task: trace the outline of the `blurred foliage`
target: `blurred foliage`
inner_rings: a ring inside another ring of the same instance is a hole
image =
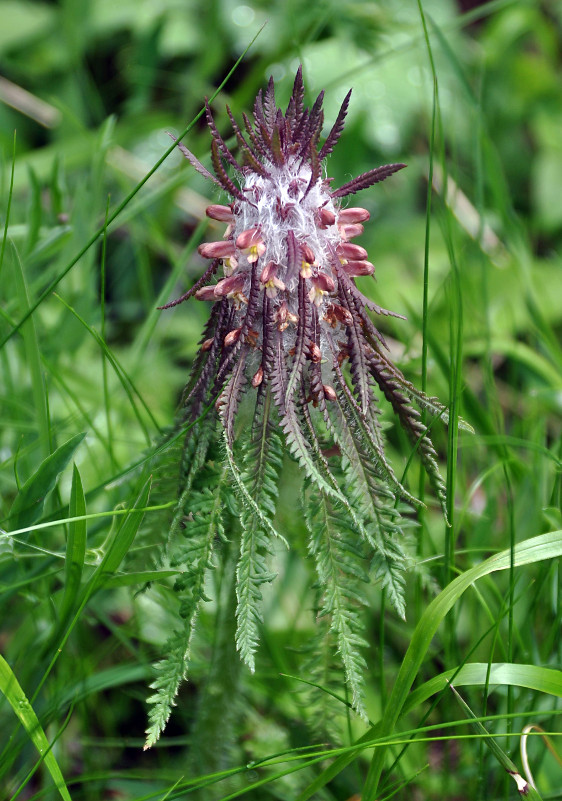
[[[205,0],[62,0],[55,2],[0,0],[0,223],[8,227],[0,274],[0,527],[12,532],[11,503],[47,457],[82,432],[88,433],[74,456],[91,518],[88,523],[82,590],[114,546],[122,518],[106,516],[130,507],[139,493],[136,473],[123,475],[173,418],[208,309],[194,301],[162,314],[155,307],[181,294],[202,272],[196,247],[205,235],[204,205],[217,195],[174,151],[109,228],[67,273],[67,266],[118,205],[170,145],[166,130],[177,135],[196,114],[264,23],[265,27],[213,105],[221,132],[230,137],[225,102],[238,118],[272,73],[281,100],[289,96],[296,67],[302,61],[309,100],[324,88],[328,130],[349,87],[354,87],[347,127],[328,167],[337,183],[383,162],[406,161],[409,169],[360,197],[372,216],[362,241],[376,265],[378,283],[362,285],[381,305],[407,315],[408,321],[384,320],[383,332],[407,376],[420,383],[424,241],[433,81],[417,4],[411,0],[318,0]],[[462,571],[489,552],[562,525],[560,481],[562,382],[562,204],[559,198],[562,179],[562,5],[556,0],[494,0],[484,3],[424,0],[439,96],[429,266],[429,392],[448,400],[451,332],[462,321],[463,410],[478,433],[461,437],[456,479],[455,566]],[[167,638],[174,601],[167,576],[158,577],[148,591],[133,571],[153,570],[162,533],[141,534],[110,580],[89,595],[59,656],[68,524],[0,538],[1,650],[30,699],[61,767],[73,799],[165,797],[175,783],[330,738],[337,747],[363,731],[359,722],[346,723],[345,706],[280,674],[312,676],[313,595],[301,521],[294,514],[298,480],[287,461],[278,520],[294,550],[277,558],[278,579],[269,591],[256,676],[249,676],[232,651],[231,620],[216,621],[213,602],[205,609],[192,672],[160,748],[141,753],[150,666]],[[561,584],[556,564],[543,563],[516,573],[513,627],[506,614],[511,592],[507,575],[483,582],[456,607],[454,625],[436,639],[420,678],[427,678],[466,659],[561,666]],[[372,648],[368,686],[369,717],[377,720],[413,629],[442,574],[446,529],[430,497],[418,549],[427,564],[426,584],[412,577],[407,625],[387,611],[378,587],[367,587]],[[406,791],[408,798],[500,797],[508,787],[490,753],[452,738],[446,743],[420,744],[408,749],[392,778],[403,781],[431,762]],[[0,701],[0,785],[10,799],[23,782],[20,798],[57,797],[43,765],[28,779],[38,756],[5,700]],[[501,689],[489,694],[474,690],[471,707],[481,714],[518,711],[514,732],[531,720],[554,729],[556,704],[548,695]],[[78,487],[68,462],[55,487],[47,481],[32,523],[65,519]],[[293,798],[316,773],[312,765],[251,793],[252,798]],[[535,776],[545,793],[560,791],[560,769],[535,739],[530,747]],[[358,763],[314,797],[344,801],[359,790]],[[267,774],[252,768],[197,796],[218,799]],[[184,141],[208,165],[209,135],[200,120]],[[400,473],[410,451],[388,416],[388,435]],[[443,701],[430,720],[437,725],[461,716]],[[63,272],[63,277],[16,334],[12,329]],[[209,594],[229,598],[230,577],[226,568]],[[434,434],[445,462],[448,435],[437,422]],[[344,696],[342,682],[327,667],[326,684]],[[415,458],[406,476],[414,494],[419,489]],[[462,296],[462,315],[453,311],[455,290]],[[154,498],[167,498],[165,489],[156,482]],[[13,194],[9,187],[15,146]]]

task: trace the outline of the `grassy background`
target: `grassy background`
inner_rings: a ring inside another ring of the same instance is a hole
[[[225,603],[205,610],[192,671],[163,741],[150,752],[141,752],[151,669],[173,624],[174,596],[163,572],[141,593],[165,532],[151,532],[149,511],[135,540],[141,514],[121,515],[142,495],[139,469],[130,471],[173,417],[208,309],[195,301],[161,314],[155,307],[182,293],[200,273],[203,261],[193,251],[212,231],[203,220],[206,202],[217,196],[177,153],[172,153],[89,249],[84,248],[170,145],[165,131],[182,132],[266,20],[267,24],[214,103],[221,132],[228,132],[225,101],[238,117],[273,73],[281,102],[289,96],[296,67],[302,61],[309,102],[324,87],[328,129],[349,86],[354,88],[347,128],[328,166],[336,184],[379,164],[404,160],[409,168],[359,197],[372,216],[362,240],[377,268],[377,284],[366,280],[363,288],[381,305],[407,315],[408,321],[384,320],[381,327],[402,370],[421,386],[427,346],[427,392],[452,403],[477,432],[456,437],[437,423],[433,428],[448,480],[453,526],[447,529],[431,496],[416,536],[426,578],[410,577],[407,624],[388,611],[377,586],[369,587],[368,715],[378,721],[415,628],[438,589],[491,554],[562,526],[560,507],[562,324],[562,163],[561,4],[497,0],[475,8],[448,0],[424,1],[426,33],[417,3],[404,2],[183,0],[62,0],[58,3],[1,0],[0,87],[0,222],[5,227],[0,267],[0,527],[14,536],[0,535],[1,675],[0,720],[0,798],[59,798],[48,763],[59,765],[72,799],[188,798],[187,783],[212,772],[240,768],[240,772],[188,797],[296,798],[326,765],[299,761],[258,768],[260,758],[316,744],[322,757],[364,733],[364,725],[346,716],[345,704],[280,673],[309,679],[315,658],[306,648],[314,629],[312,576],[295,502],[300,479],[287,462],[278,521],[294,549],[278,556],[279,577],[267,593],[263,638],[255,677],[239,666],[232,645],[228,570],[218,576],[215,592]],[[467,661],[561,668],[561,579],[556,559],[485,577],[459,599],[419,663],[418,684]],[[387,772],[382,795],[417,799],[514,798],[517,788],[480,737],[470,741],[461,706],[445,696],[431,709],[420,701],[399,724],[402,732],[432,724]],[[481,679],[462,693],[476,715],[498,715],[487,726],[521,769],[516,736],[528,722],[556,731],[560,689],[493,686]],[[540,738],[531,739],[528,757],[542,797],[561,798],[562,768]],[[371,753],[366,750],[329,783],[320,780],[314,798],[344,801],[360,790]],[[411,451],[388,415],[388,436],[397,469],[403,472]],[[199,121],[184,141],[199,158],[207,159],[210,136]],[[46,764],[38,761],[32,708],[51,747]],[[406,475],[413,492],[423,491],[415,458]],[[154,506],[174,498],[157,486],[146,504]],[[427,242],[428,310],[423,309],[424,253]],[[331,686],[342,699],[346,690],[336,673]],[[394,745],[385,765],[401,753]],[[277,777],[256,790],[252,783]],[[427,194],[430,168],[435,190]]]

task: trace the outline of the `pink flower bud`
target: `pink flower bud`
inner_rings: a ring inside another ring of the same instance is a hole
[[[351,277],[365,276],[372,275],[375,269],[373,264],[368,261],[363,260],[359,261],[349,261],[342,265],[346,273]]]
[[[245,254],[248,262],[251,263],[255,262],[266,252],[266,247],[263,241],[261,234],[257,228],[252,228],[244,231],[237,237],[236,242],[237,247]]]
[[[368,258],[368,253],[363,247],[347,242],[341,242],[337,248],[337,254],[342,258],[353,260],[362,260]]]
[[[331,277],[324,273],[320,272],[318,275],[311,278],[311,281],[315,288],[324,292],[334,292],[335,288],[335,282]]]
[[[335,223],[336,219],[335,213],[324,207],[319,210],[319,215],[321,227],[327,227],[332,225]]]
[[[310,358],[313,363],[318,363],[322,360],[322,355],[320,349],[316,343],[311,343],[309,349]]]
[[[274,261],[269,261],[264,268],[261,273],[260,278],[260,282],[264,284],[270,281],[275,277],[277,272],[278,266]]]
[[[215,288],[214,284],[200,288],[195,294],[195,299],[203,301],[216,301],[217,297],[214,292]]]
[[[305,243],[302,247],[302,252],[304,261],[309,264],[313,264],[315,260],[315,255],[311,248]]]
[[[227,334],[224,339],[224,347],[230,347],[236,343],[239,340],[241,332],[241,327],[234,329]]]
[[[206,208],[206,215],[210,218],[218,221],[230,223],[234,221],[234,215],[230,206],[216,205],[211,205]]]
[[[253,246],[262,241],[262,237],[257,228],[252,228],[244,231],[237,237],[236,241],[236,245],[239,249],[243,250],[249,247]]]
[[[234,241],[233,243],[232,240],[213,242],[201,244],[198,248],[198,251],[201,256],[208,259],[222,258],[234,255],[235,251]]]
[[[326,400],[332,401],[336,401],[337,400],[337,396],[335,391],[332,386],[327,385],[323,385],[324,397],[325,395]]]
[[[349,240],[357,236],[361,235],[364,231],[364,226],[359,223],[355,224],[349,224],[338,226],[342,239]]]
[[[350,208],[340,210],[338,217],[338,224],[355,223],[359,223],[367,221],[370,219],[370,214],[366,209],[358,207],[352,207]]]
[[[220,280],[214,288],[214,293],[216,297],[231,296],[243,290],[245,283],[245,279],[244,275],[238,273]]]
[[[264,373],[262,366],[260,366],[257,371],[253,377],[251,381],[251,385],[255,388],[259,386],[262,383],[263,379]]]

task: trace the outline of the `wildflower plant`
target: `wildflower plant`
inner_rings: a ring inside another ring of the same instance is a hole
[[[363,712],[362,687],[365,664],[359,614],[366,580],[379,581],[400,617],[405,615],[404,572],[409,560],[403,542],[400,502],[419,503],[400,482],[386,456],[380,421],[379,399],[387,400],[415,447],[444,510],[446,488],[439,473],[436,453],[418,409],[447,418],[445,407],[415,388],[392,362],[385,342],[372,317],[394,315],[363,295],[354,279],[375,273],[365,248],[353,241],[362,234],[370,213],[362,207],[341,205],[343,200],[384,180],[406,166],[400,163],[377,167],[334,189],[324,165],[342,133],[351,93],[346,96],[333,127],[323,142],[323,91],[310,108],[305,107],[302,73],[299,68],[286,112],[276,106],[273,80],[256,98],[251,119],[244,113],[241,127],[227,108],[240,154],[236,159],[219,133],[207,103],[206,116],[211,135],[212,174],[182,143],[177,145],[195,169],[230,197],[227,205],[209,205],[206,215],[227,225],[223,239],[198,247],[209,266],[191,289],[165,309],[191,298],[213,304],[184,395],[180,424],[189,426],[182,454],[178,500],[168,540],[167,562],[183,571],[176,588],[180,596],[182,625],[168,642],[167,657],[158,664],[146,746],[153,744],[165,726],[181,681],[185,678],[198,612],[206,597],[206,578],[218,559],[217,539],[233,537],[225,517],[235,510],[241,532],[236,575],[236,645],[242,659],[253,671],[261,618],[261,585],[274,579],[268,561],[275,538],[287,543],[274,524],[280,474],[285,454],[293,457],[303,471],[303,513],[309,533],[309,552],[315,563],[319,589],[318,616],[328,621],[356,711]]]

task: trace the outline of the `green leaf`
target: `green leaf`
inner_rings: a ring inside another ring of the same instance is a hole
[[[470,663],[463,666],[460,670],[455,669],[444,672],[426,682],[409,695],[401,714],[406,714],[433,695],[441,691],[452,681],[455,687],[464,686],[518,686],[562,697],[562,673],[558,670],[525,664],[495,663]]]
[[[62,445],[42,462],[37,470],[25,483],[16,497],[11,509],[10,518],[13,530],[18,530],[30,526],[41,517],[46,496],[54,487],[59,474],[66,468],[78,447],[87,433],[81,433],[76,435]]]
[[[52,751],[48,740],[31,705],[12,670],[0,654],[0,690],[4,695],[33,743],[37,749],[61,796],[66,801],[71,800],[63,775]]]

